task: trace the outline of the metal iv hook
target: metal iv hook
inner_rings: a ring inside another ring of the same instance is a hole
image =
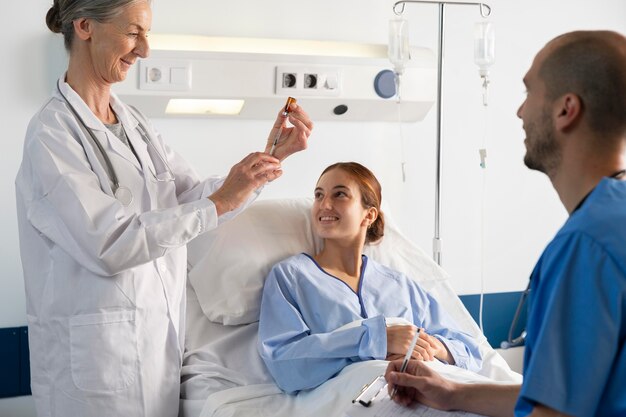
[[[488,4],[484,3],[472,2],[458,2],[448,1],[426,0],[402,0],[395,3],[393,8],[394,13],[399,16],[404,12],[405,3],[421,3],[440,4],[438,5],[446,4],[469,5],[478,5],[480,8],[480,13],[483,18],[488,17],[491,13],[491,8]],[[401,8],[397,9],[399,5]]]

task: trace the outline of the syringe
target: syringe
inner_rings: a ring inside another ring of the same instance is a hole
[[[272,157],[273,156],[277,143],[280,138],[282,134],[284,122],[284,119],[276,134],[274,138],[272,146],[269,153]],[[288,98],[285,105],[281,115],[286,118],[288,115],[290,111],[290,107],[292,103],[296,103],[297,101],[296,99],[292,97],[288,97]]]

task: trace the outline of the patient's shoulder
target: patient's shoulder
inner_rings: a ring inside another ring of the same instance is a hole
[[[308,255],[304,253],[299,253],[288,257],[276,263],[273,267],[293,267],[305,265],[307,262],[311,262],[312,258]]]
[[[315,263],[309,255],[302,253],[290,256],[278,262],[272,267],[272,271],[270,275],[274,275],[286,277],[293,277],[297,272],[306,270],[311,268],[311,266]]]
[[[381,277],[392,279],[396,281],[405,281],[409,279],[402,273],[396,270],[373,259],[368,257],[367,263],[367,268],[372,272]]]

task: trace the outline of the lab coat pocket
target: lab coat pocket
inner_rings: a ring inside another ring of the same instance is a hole
[[[124,310],[108,312],[73,316],[70,320],[71,367],[73,380],[77,388],[84,390],[97,391],[115,391],[125,389],[135,381],[138,370],[138,357],[135,318],[135,311]]]

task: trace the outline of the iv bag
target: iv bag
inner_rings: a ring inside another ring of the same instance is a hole
[[[394,71],[398,74],[403,74],[404,68],[410,57],[410,52],[408,34],[408,21],[400,18],[389,20],[389,34],[388,57],[391,62],[394,66]]]
[[[488,75],[489,68],[495,61],[495,32],[493,26],[490,22],[480,22],[475,24],[474,37],[474,58],[475,62],[479,67],[479,74],[483,77]]]

